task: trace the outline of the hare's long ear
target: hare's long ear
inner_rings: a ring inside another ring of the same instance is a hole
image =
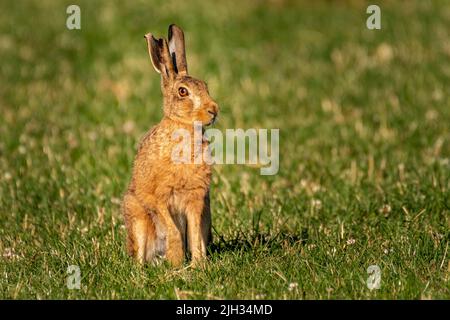
[[[174,67],[171,60],[167,42],[163,39],[155,39],[151,33],[144,35],[147,41],[148,49],[152,64],[155,70],[163,76],[163,78],[172,78],[175,73]]]
[[[169,26],[168,34],[169,44],[169,49],[173,64],[178,74],[187,74],[187,65],[185,49],[185,45],[184,34],[181,28],[173,24]]]

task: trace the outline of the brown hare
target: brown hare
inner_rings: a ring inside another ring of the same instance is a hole
[[[175,25],[170,25],[168,33],[168,42],[164,39],[155,39],[151,33],[145,35],[153,68],[161,75],[161,88],[163,95],[163,119],[146,134],[141,141],[135,158],[131,181],[122,203],[122,209],[127,230],[127,251],[141,263],[154,261],[158,258],[165,258],[175,267],[183,263],[186,249],[190,251],[193,263],[197,263],[206,257],[207,244],[212,240],[209,191],[211,176],[211,166],[204,162],[180,163],[172,160],[173,148],[177,142],[173,138],[173,133],[180,129],[186,130],[194,137],[194,122],[201,123],[202,127],[213,124],[219,112],[218,104],[210,97],[206,83],[188,75],[183,31]],[[203,149],[209,147],[206,139],[200,138]]]

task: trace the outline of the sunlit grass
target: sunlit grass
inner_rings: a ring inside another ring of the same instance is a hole
[[[0,298],[110,298],[193,299],[197,298],[304,299],[318,298],[395,299],[450,298],[450,231],[450,99],[447,91],[450,84],[450,9],[446,1],[382,2],[382,31],[366,30],[366,1],[326,1],[315,3],[288,1],[225,1],[221,2],[129,1],[80,1],[83,29],[70,31],[65,28],[66,7],[72,3],[48,1],[7,1],[0,3]],[[280,128],[280,172],[274,176],[261,176],[255,167],[225,165],[215,167],[212,191],[213,224],[215,241],[204,269],[137,266],[125,253],[125,232],[119,204],[130,177],[132,160],[140,137],[162,117],[159,78],[150,65],[143,36],[147,31],[166,36],[168,24],[175,22],[185,29],[190,73],[207,81],[211,92],[222,108],[217,128]],[[82,276],[81,291],[66,289],[67,266],[80,265]],[[381,289],[370,291],[366,285],[368,266],[379,265],[382,273]]]

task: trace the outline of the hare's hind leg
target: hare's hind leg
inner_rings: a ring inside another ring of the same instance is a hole
[[[155,226],[150,216],[132,194],[127,194],[124,198],[122,207],[127,229],[127,245],[128,253],[135,258],[138,262],[142,263],[153,260],[155,256],[156,232]]]
[[[156,228],[157,239],[156,246],[156,253],[158,254],[163,248],[163,254],[159,254],[166,258],[173,266],[179,266],[183,263],[185,255],[183,240],[181,233],[165,202],[157,199],[152,195],[147,193],[145,194],[137,195],[140,202],[148,209],[152,216],[153,221]]]

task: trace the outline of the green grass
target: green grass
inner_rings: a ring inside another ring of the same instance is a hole
[[[0,10],[0,298],[7,299],[118,299],[234,298],[265,299],[450,299],[450,128],[450,7],[448,1],[387,1],[379,3],[382,11],[382,30],[372,31],[365,29],[367,2],[353,1],[268,1],[177,2],[173,1],[77,1],[81,8],[81,30],[69,31],[65,27],[67,1],[24,1],[2,0]],[[159,78],[151,67],[143,35],[148,32],[166,36],[168,24],[175,22],[185,29],[190,73],[208,81],[211,93],[222,108],[217,128],[280,128],[280,172],[274,176],[261,176],[257,168],[234,165],[215,166],[212,190],[212,208],[215,241],[205,269],[138,266],[126,255],[124,223],[120,214],[120,200],[130,178],[131,166],[139,138],[162,117]],[[366,287],[367,267],[378,264],[382,271],[381,289],[371,291]],[[82,276],[81,290],[66,289],[67,266],[79,265]]]

